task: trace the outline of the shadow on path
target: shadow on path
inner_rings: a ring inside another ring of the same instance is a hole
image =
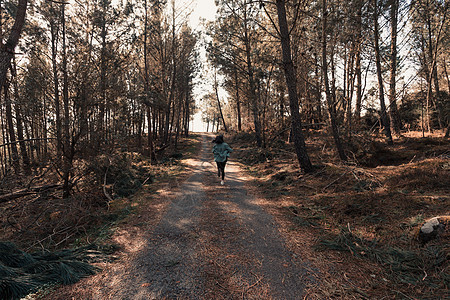
[[[196,168],[193,174],[181,187],[176,198],[171,204],[160,222],[150,234],[147,245],[142,254],[135,260],[133,270],[138,270],[126,275],[124,280],[131,289],[124,291],[119,291],[111,298],[118,299],[242,299],[297,299],[302,298],[305,272],[301,266],[296,264],[297,259],[286,249],[272,217],[257,204],[255,198],[247,194],[241,171],[235,164],[228,163],[226,185],[221,187],[212,160],[210,136],[204,134],[200,160],[196,162]]]

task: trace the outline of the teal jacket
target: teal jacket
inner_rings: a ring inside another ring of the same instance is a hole
[[[217,162],[225,162],[229,156],[229,154],[233,151],[227,143],[224,142],[220,144],[215,144],[213,148],[214,160]]]

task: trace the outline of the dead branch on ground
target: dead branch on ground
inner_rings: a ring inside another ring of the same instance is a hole
[[[36,194],[54,189],[61,189],[63,185],[59,184],[48,184],[50,185],[46,185],[24,189],[22,189],[17,191],[2,195],[0,195],[0,203],[7,202],[27,195]]]

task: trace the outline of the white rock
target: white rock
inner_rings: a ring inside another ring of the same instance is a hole
[[[429,220],[421,227],[420,231],[424,233],[424,234],[428,234],[432,232],[436,228],[433,228],[437,226],[440,224],[438,218],[439,217],[436,217]]]

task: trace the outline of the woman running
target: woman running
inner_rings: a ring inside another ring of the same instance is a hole
[[[213,141],[215,144],[213,148],[214,159],[217,165],[218,169],[218,175],[219,179],[221,176],[221,185],[224,185],[225,172],[225,168],[229,154],[233,151],[230,146],[226,143],[225,143],[223,139],[223,135],[218,135]]]

